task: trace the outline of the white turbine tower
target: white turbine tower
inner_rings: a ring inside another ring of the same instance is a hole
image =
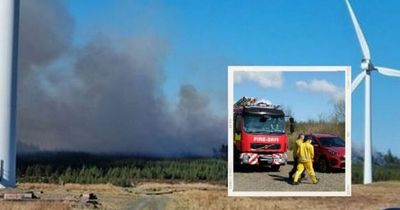
[[[355,15],[351,6],[348,0],[345,0],[357,35],[361,47],[363,58],[361,61],[361,73],[357,75],[357,76],[352,83],[352,92],[356,89],[363,79],[365,79],[365,127],[364,158],[364,184],[372,183],[372,154],[371,131],[371,77],[370,79],[371,73],[375,70],[384,75],[391,76],[400,77],[400,71],[384,67],[374,66],[371,61],[370,52],[367,43],[360,26]]]
[[[16,67],[17,63],[18,17],[19,4],[18,0],[0,0],[0,188],[10,187],[14,187],[16,182],[16,152],[15,129],[16,93]]]

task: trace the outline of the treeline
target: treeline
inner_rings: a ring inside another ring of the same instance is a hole
[[[211,158],[162,159],[125,156],[107,156],[93,155],[82,153],[38,153],[40,154],[20,155],[17,158],[17,178],[18,182],[34,182],[63,184],[68,183],[91,184],[110,183],[115,185],[127,187],[137,182],[150,180],[179,181],[196,182],[201,181],[225,183],[227,178],[227,161],[223,159]],[[400,159],[389,151],[384,155],[385,163],[381,165],[373,164],[373,177],[374,181],[400,180]],[[352,183],[362,183],[363,179],[363,163],[352,164]]]
[[[383,165],[373,165],[373,181],[386,181],[395,180],[399,181],[400,179],[400,164],[387,164]],[[353,164],[352,167],[352,183],[354,184],[358,184],[363,183],[363,164]]]
[[[376,164],[379,163],[373,158],[374,162],[373,167],[373,180],[376,181],[400,180],[400,159],[394,155],[392,153],[390,149],[389,149],[387,153],[383,155],[383,161],[379,161],[380,164]],[[362,183],[363,181],[363,162],[358,162],[352,165],[352,183]]]
[[[54,183],[62,184],[67,183],[93,184],[102,183],[110,183],[120,186],[129,186],[133,183],[143,180],[173,180],[196,181],[210,181],[221,182],[227,179],[227,163],[225,160],[212,158],[176,159],[171,159],[141,158],[125,156],[103,156],[78,153],[45,153],[43,154],[35,154],[18,156],[17,163],[17,170],[18,182],[31,182]]]
[[[302,133],[308,134],[313,133],[324,133],[333,134],[338,136],[345,140],[345,122],[329,121],[330,120],[325,121],[321,119],[322,120],[311,120],[303,122],[297,122],[295,125],[295,131],[293,134],[289,135],[289,149],[292,150],[295,141],[299,134]]]
[[[332,104],[332,112],[327,114],[320,113],[316,119],[312,119],[305,121],[299,121],[295,123],[295,132],[291,135],[289,135],[289,149],[291,150],[298,135],[301,133],[309,134],[310,133],[327,133],[336,135],[340,137],[345,140],[345,100],[338,100]],[[286,108],[285,113],[290,116],[296,116],[290,108]],[[286,127],[289,128],[289,121],[286,122]]]

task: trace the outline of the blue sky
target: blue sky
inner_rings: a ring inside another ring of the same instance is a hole
[[[282,72],[266,73],[252,72],[251,74],[257,75],[257,79],[244,78],[238,81],[238,77],[249,75],[249,72],[235,72],[234,77],[235,81],[234,90],[234,102],[245,96],[268,100],[275,104],[281,105],[285,110],[289,109],[293,112],[293,116],[297,121],[318,120],[320,116],[329,117],[333,112],[333,105],[344,98],[345,82],[345,75],[344,71],[334,71],[330,72]],[[259,78],[270,78],[275,82],[268,86],[268,80],[260,84]]]
[[[359,71],[361,53],[351,21],[344,1],[337,0],[323,1],[310,0],[294,1],[289,0],[273,1],[230,1],[198,0],[140,1],[122,0],[118,1],[106,0],[69,0],[65,2],[75,21],[74,43],[78,46],[97,34],[105,34],[116,40],[134,36],[155,36],[167,41],[169,45],[169,53],[164,66],[165,78],[163,85],[164,94],[174,103],[180,86],[184,84],[192,84],[201,91],[208,93],[211,100],[211,108],[214,113],[222,116],[226,115],[227,65],[350,65],[353,69],[353,78]],[[400,30],[398,26],[400,15],[397,10],[400,6],[400,2],[395,0],[371,0],[361,1],[352,0],[353,7],[362,26],[371,50],[372,60],[376,64],[400,69]],[[372,80],[373,134],[373,144],[380,152],[391,148],[395,154],[400,155],[400,137],[398,120],[400,116],[400,91],[400,78],[391,78],[374,73]],[[353,95],[353,141],[361,146],[363,137],[363,93],[363,83]]]

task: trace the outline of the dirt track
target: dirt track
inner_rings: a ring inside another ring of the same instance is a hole
[[[233,187],[233,191],[345,191],[345,175],[344,171],[338,171],[331,173],[321,173],[316,170],[316,175],[320,180],[318,184],[313,184],[307,175],[307,180],[302,181],[301,185],[292,185],[289,183],[288,174],[293,165],[290,161],[289,164],[281,167],[279,172],[272,171],[267,168],[259,169],[252,169],[236,171],[234,173]]]
[[[136,200],[132,203],[130,203],[127,207],[127,209],[140,210],[145,209],[160,210],[164,210],[166,207],[167,202],[168,198],[164,196],[154,196],[142,195]]]

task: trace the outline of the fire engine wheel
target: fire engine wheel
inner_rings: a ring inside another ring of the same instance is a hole
[[[318,167],[321,172],[326,173],[330,172],[330,170],[328,162],[326,158],[325,157],[321,157],[318,161]]]
[[[271,170],[274,171],[279,171],[280,167],[280,165],[271,165]]]

